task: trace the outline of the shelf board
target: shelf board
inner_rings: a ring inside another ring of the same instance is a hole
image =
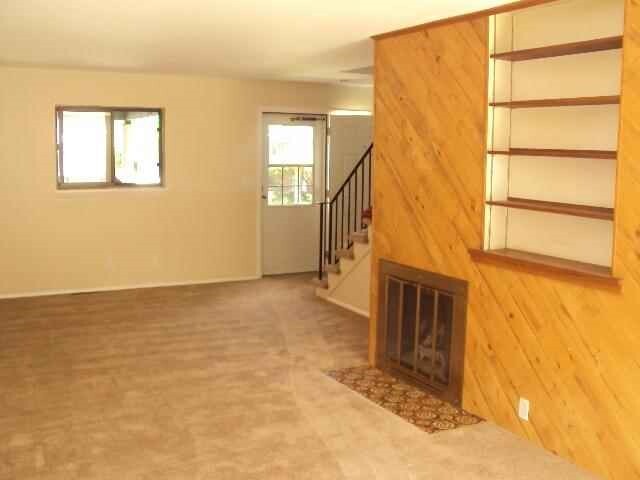
[[[489,106],[496,107],[502,107],[514,109],[530,108],[553,107],[580,106],[616,105],[620,103],[620,95],[614,95],[612,96],[599,96],[585,97],[563,98],[548,99],[524,100],[501,102],[492,102]]]
[[[492,54],[491,58],[509,61],[521,61],[570,55],[594,52],[618,49],[622,48],[622,36],[615,36],[584,41],[553,45],[542,47]]]
[[[590,150],[568,149],[550,149],[528,148],[512,148],[508,150],[489,150],[487,154],[498,155],[523,156],[563,157],[564,158],[587,158],[596,159],[615,160],[617,157],[617,151],[613,150]]]
[[[535,200],[512,197],[508,197],[507,200],[495,201],[486,201],[487,205],[497,206],[543,212],[604,220],[613,220],[614,209],[610,208],[573,204]]]
[[[611,268],[607,267],[550,256],[512,249],[481,250],[477,249],[469,249],[472,259],[477,261],[498,264],[504,264],[522,268],[533,272],[559,274],[583,280],[588,280],[613,287],[620,287],[620,279],[613,276]]]

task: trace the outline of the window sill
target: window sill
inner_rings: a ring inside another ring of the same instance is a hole
[[[268,208],[298,208],[309,207],[313,207],[317,205],[319,205],[315,203],[310,203],[312,204],[304,204],[284,205],[267,205]]]
[[[93,185],[77,186],[66,186],[56,185],[56,192],[60,193],[97,192],[107,192],[116,191],[121,192],[144,191],[163,191],[167,190],[167,185],[114,185],[111,184],[107,185],[99,185],[91,186]]]

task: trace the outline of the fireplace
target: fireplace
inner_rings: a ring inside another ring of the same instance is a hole
[[[392,375],[399,376],[434,393],[442,399],[457,405],[461,405],[464,358],[467,294],[467,282],[457,279],[408,267],[381,259],[379,281],[379,310],[377,356],[378,366]]]

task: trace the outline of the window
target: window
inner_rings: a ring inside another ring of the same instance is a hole
[[[280,125],[274,124],[268,127],[269,152],[268,163],[268,205],[272,206],[283,205],[308,205],[313,203],[314,153],[314,126],[298,125]]]
[[[163,184],[162,167],[162,111],[157,109],[99,108],[85,107],[57,107],[56,117],[58,164],[58,188],[78,188],[159,185]]]

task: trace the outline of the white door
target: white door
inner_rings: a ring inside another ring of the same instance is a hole
[[[263,273],[267,275],[313,271],[317,269],[319,250],[319,204],[322,200],[325,187],[324,161],[326,144],[326,117],[301,114],[265,114],[263,118],[264,132],[264,158],[262,198],[263,248]]]

